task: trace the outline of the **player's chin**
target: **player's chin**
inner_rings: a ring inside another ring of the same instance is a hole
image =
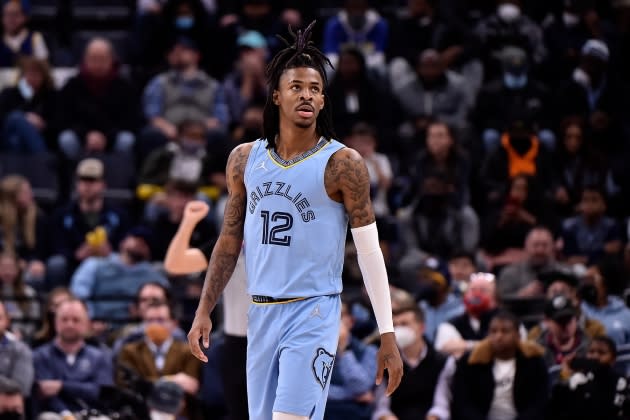
[[[295,120],[295,125],[300,128],[305,129],[312,127],[315,123],[316,122],[316,118],[312,117],[314,118],[307,118],[309,119],[301,118]]]

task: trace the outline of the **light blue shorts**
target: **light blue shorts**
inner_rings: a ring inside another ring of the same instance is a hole
[[[339,334],[341,301],[339,295],[316,297],[287,303],[267,304],[251,304],[248,313],[247,386],[250,419],[271,420],[273,412],[280,412],[302,416],[317,420],[323,419],[324,412]]]

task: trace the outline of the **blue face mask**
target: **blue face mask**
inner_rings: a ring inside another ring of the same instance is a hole
[[[18,82],[18,83],[17,87],[24,99],[29,100],[34,96],[34,91],[33,89],[24,78],[21,78]]]
[[[194,17],[192,16],[178,16],[175,21],[175,26],[179,29],[188,29],[192,28],[195,22]]]
[[[505,86],[509,89],[519,89],[524,87],[527,83],[528,79],[527,74],[516,75],[511,73],[504,73],[504,82]]]

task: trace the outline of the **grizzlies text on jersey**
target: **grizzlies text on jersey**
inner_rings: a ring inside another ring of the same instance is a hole
[[[329,158],[344,145],[334,140],[328,141],[322,138],[314,148],[289,161],[285,161],[272,150],[266,148],[267,140],[257,140],[252,147],[245,170],[244,179],[247,195],[247,203],[244,230],[245,252],[249,294],[283,298],[320,296],[340,293],[342,288],[341,277],[348,220],[344,206],[330,198],[325,190],[324,175]]]

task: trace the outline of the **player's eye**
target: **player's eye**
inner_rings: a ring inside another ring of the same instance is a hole
[[[319,93],[320,91],[319,87],[312,87],[312,91],[315,93]]]
[[[301,88],[297,85],[292,85],[290,89],[294,91],[299,91],[300,89]]]

